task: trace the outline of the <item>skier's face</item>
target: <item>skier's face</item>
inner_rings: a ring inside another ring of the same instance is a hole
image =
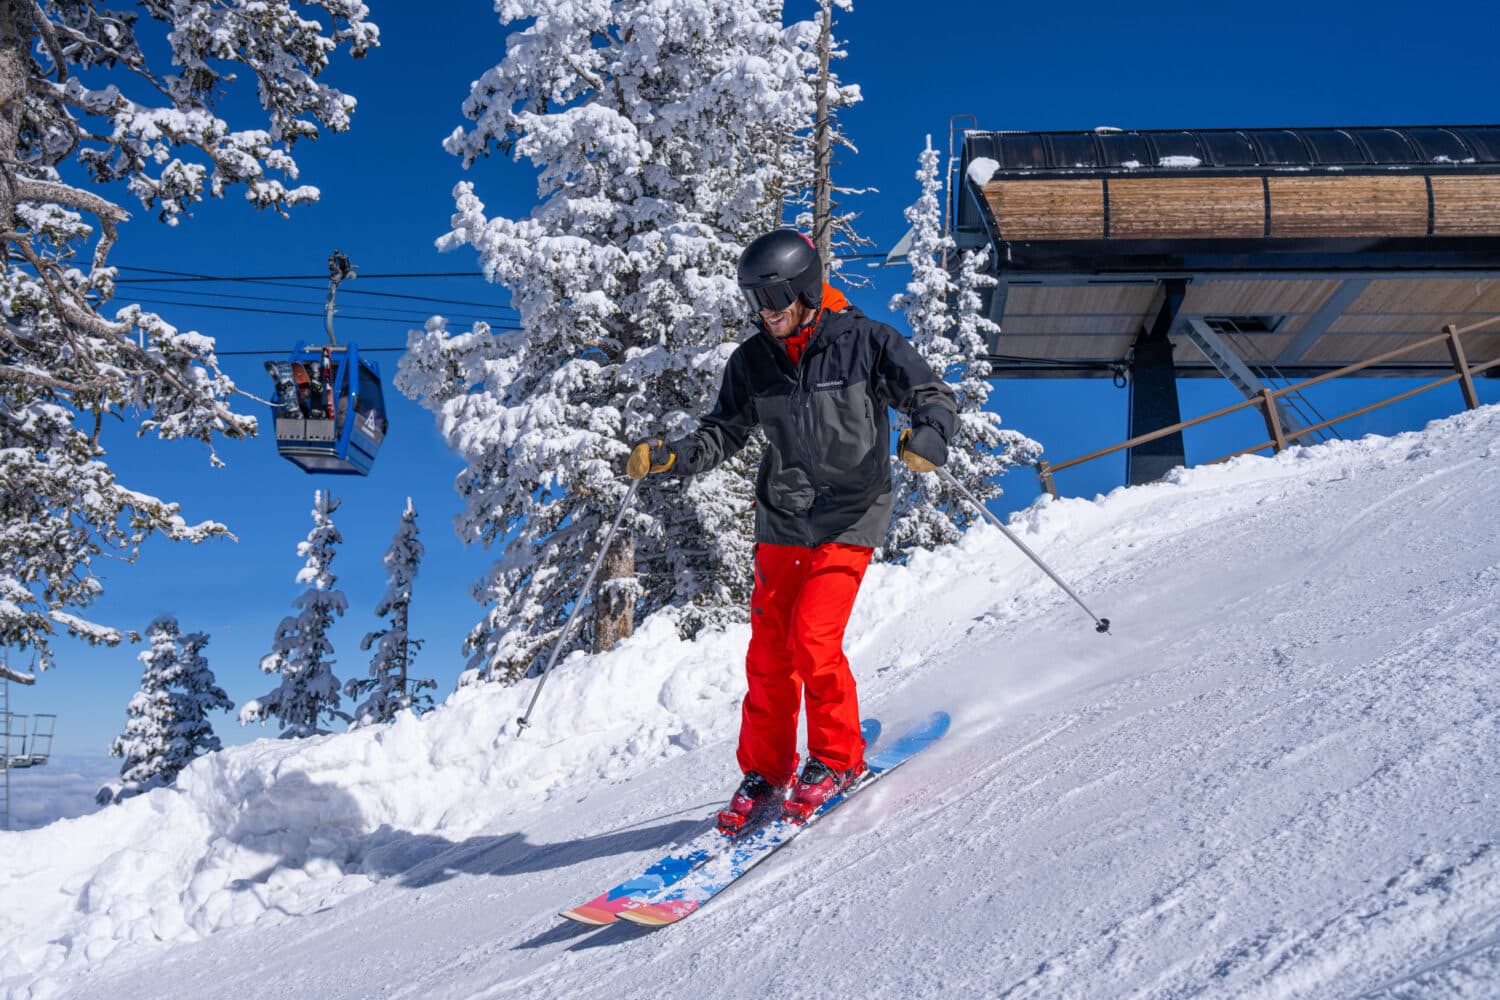
[[[759,314],[763,323],[771,334],[779,339],[784,339],[792,335],[810,322],[815,312],[799,300],[784,310],[776,311],[762,309]]]

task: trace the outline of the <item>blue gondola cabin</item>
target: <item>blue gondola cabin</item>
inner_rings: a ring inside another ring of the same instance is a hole
[[[310,348],[299,342],[287,361],[265,364],[275,384],[274,421],[278,453],[309,474],[365,475],[369,474],[388,427],[380,376],[376,364],[359,356],[357,345]]]

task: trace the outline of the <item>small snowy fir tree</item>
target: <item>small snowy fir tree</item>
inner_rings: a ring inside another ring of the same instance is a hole
[[[419,713],[431,707],[433,698],[427,692],[435,688],[435,682],[429,679],[414,679],[409,676],[411,665],[423,642],[409,637],[409,611],[413,585],[425,549],[418,538],[417,512],[409,498],[392,542],[383,559],[388,573],[388,587],[376,609],[377,616],[390,616],[387,627],[368,633],[361,642],[361,650],[376,649],[366,678],[349,680],[344,692],[352,698],[365,698],[353,712],[352,728],[391,720],[402,710],[413,709]]]
[[[340,683],[333,673],[333,646],[327,635],[336,617],[341,617],[348,607],[344,593],[334,587],[337,581],[331,567],[336,547],[343,540],[331,517],[340,503],[322,490],[315,492],[314,527],[298,548],[298,555],[307,559],[295,582],[310,586],[292,605],[301,609],[298,615],[285,617],[278,627],[272,652],[261,659],[261,671],[281,676],[279,687],[243,705],[238,716],[242,724],[265,721],[274,715],[282,726],[281,738],[297,738],[320,734],[318,724],[324,717],[350,720],[340,709]]]
[[[960,270],[957,284],[956,323],[952,335],[956,348],[956,360],[945,375],[954,385],[960,415],[954,434],[955,444],[947,467],[956,480],[983,503],[999,497],[1003,492],[997,481],[1011,467],[1036,465],[1043,451],[1040,443],[1017,431],[1002,428],[1000,413],[987,409],[994,386],[989,362],[985,360],[992,335],[999,332],[999,326],[985,315],[983,291],[998,284],[988,272],[989,247],[961,253],[958,257]],[[960,528],[984,515],[960,498],[948,496],[949,511]]]
[[[982,289],[995,281],[983,273],[985,251],[962,255],[957,283],[941,262],[955,244],[942,230],[940,159],[928,136],[916,176],[921,186],[920,198],[904,212],[913,234],[908,258],[913,272],[904,292],[892,298],[891,308],[904,313],[912,332],[912,343],[937,374],[955,386],[959,413],[946,468],[974,497],[986,502],[1002,494],[995,479],[1011,466],[1037,461],[1041,446],[1023,435],[1001,428],[999,414],[985,408],[991,391],[984,335],[998,328],[982,314]],[[888,561],[903,561],[914,550],[954,542],[968,522],[982,515],[944,486],[935,474],[917,474],[893,457],[894,505],[892,522],[881,555]],[[897,430],[906,428],[905,418],[897,418]]]
[[[40,670],[53,666],[51,639],[62,630],[93,644],[118,644],[122,633],[83,616],[104,590],[93,567],[112,559],[132,560],[150,535],[192,542],[228,533],[222,523],[186,523],[177,504],[143,494],[118,481],[105,456],[105,428],[117,424],[168,439],[196,439],[210,445],[218,437],[241,438],[254,433],[257,421],[228,407],[235,386],[218,366],[212,338],[179,329],[138,305],[114,302],[117,270],[108,260],[130,216],[109,198],[129,193],[150,214],[173,226],[204,199],[228,196],[238,187],[252,206],[279,212],[318,199],[317,187],[283,184],[299,174],[290,152],[297,141],[348,128],[355,101],[318,79],[340,48],[358,57],[377,44],[378,31],[359,0],[181,0],[110,4],[96,0],[23,0],[0,5],[0,245],[5,251],[0,296],[0,645],[37,651]],[[242,131],[220,117],[220,108],[252,108],[240,99],[248,83],[257,88],[263,118]]]
[[[410,339],[395,385],[435,413],[444,436],[468,463],[458,485],[467,505],[457,524],[462,539],[499,547],[499,557],[474,594],[489,610],[468,638],[469,668],[460,681],[521,679],[551,647],[595,557],[629,486],[620,471],[631,443],[646,436],[680,434],[713,402],[725,362],[753,319],[734,281],[742,245],[780,220],[784,192],[807,177],[787,178],[784,155],[813,113],[805,44],[817,34],[811,23],[782,27],[780,3],[767,0],[623,0],[609,5],[566,0],[513,0],[497,7],[509,33],[505,58],[476,82],[462,110],[473,124],[450,135],[446,147],[470,166],[493,149],[529,162],[539,173],[539,204],[524,218],[491,217],[469,181],[457,185],[454,230],[438,242],[444,248],[473,247],[488,277],[508,288],[523,330],[495,337],[483,325],[461,334],[438,319]],[[633,618],[673,605],[682,632],[743,618],[751,578],[752,472],[759,450],[749,448],[717,471],[688,482],[671,477],[649,477],[599,575],[590,615],[574,633],[574,643],[604,650],[631,630]]]
[[[204,633],[182,634],[175,616],[164,615],[151,622],[145,633],[151,647],[137,657],[144,665],[141,688],[127,706],[128,721],[121,735],[110,745],[110,755],[124,758],[120,782],[100,789],[97,798],[100,804],[110,804],[173,782],[180,771],[199,756],[221,749],[206,713],[217,710],[228,711],[235,707],[218,684],[202,652],[209,639]]]

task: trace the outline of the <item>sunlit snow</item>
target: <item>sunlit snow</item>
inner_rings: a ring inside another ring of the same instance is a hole
[[[1369,438],[1177,473],[1163,484],[1035,505],[1011,524],[1114,628],[1107,637],[995,530],[978,526],[957,547],[871,570],[848,635],[864,708],[890,731],[935,707],[954,713],[953,731],[940,744],[805,835],[691,919],[663,931],[569,926],[556,917],[701,831],[733,786],[744,627],[685,642],[659,617],[613,653],[561,663],[524,735],[515,726],[534,687],[462,689],[426,718],[300,741],[265,740],[200,759],[170,788],[43,829],[0,835],[0,989],[15,997],[187,996],[589,996],[727,996],[1493,996],[1500,973],[1499,743],[1500,543],[1491,527],[1500,498],[1500,408],[1487,407],[1396,438]]]

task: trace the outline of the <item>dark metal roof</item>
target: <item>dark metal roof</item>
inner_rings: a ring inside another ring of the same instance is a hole
[[[1001,174],[1055,172],[1072,176],[1078,173],[1203,170],[1347,169],[1452,168],[1500,168],[1500,126],[1435,126],[1173,130],[1114,130],[1031,132],[967,132],[964,139],[963,164],[982,157],[997,162]]]

